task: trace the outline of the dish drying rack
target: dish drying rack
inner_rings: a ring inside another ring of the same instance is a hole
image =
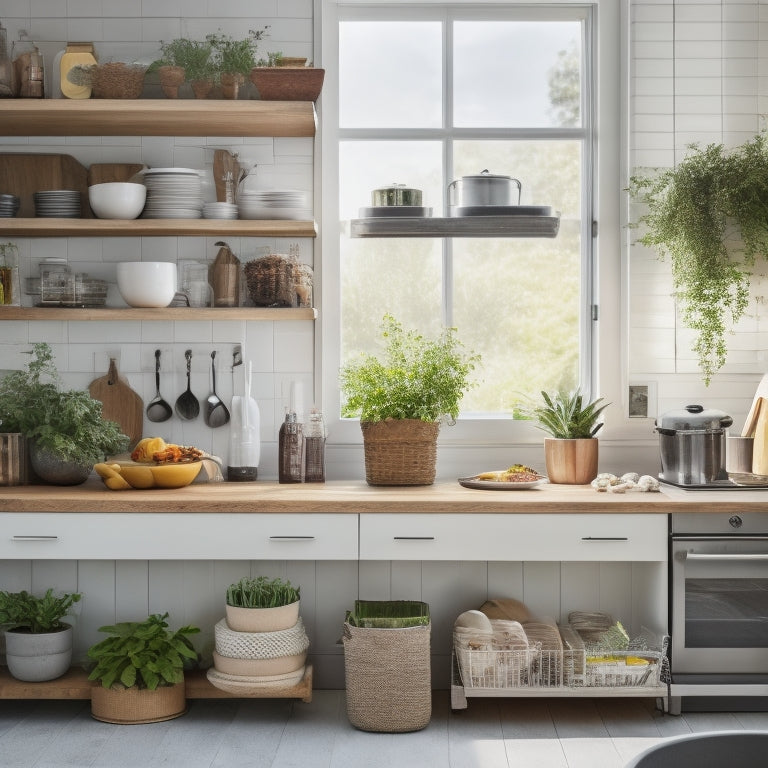
[[[631,640],[627,649],[591,648],[572,626],[558,626],[563,650],[543,649],[540,643],[531,643],[527,649],[506,650],[486,649],[479,650],[462,647],[454,640],[452,658],[451,709],[462,710],[467,708],[467,699],[471,697],[655,697],[663,700],[663,710],[667,709],[670,679],[668,657],[669,636],[657,637],[644,628],[642,636]]]

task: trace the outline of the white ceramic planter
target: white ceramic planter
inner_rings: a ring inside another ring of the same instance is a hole
[[[40,682],[56,679],[66,673],[70,666],[72,655],[73,633],[72,627],[67,625],[66,629],[60,631],[47,633],[34,633],[12,630],[5,631],[6,651],[6,658],[9,671],[14,678],[29,682]]]
[[[226,605],[226,621],[229,628],[239,632],[273,632],[288,629],[294,626],[298,622],[300,601],[286,605],[269,608],[245,608]]]

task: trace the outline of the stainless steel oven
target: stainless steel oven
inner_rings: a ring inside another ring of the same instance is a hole
[[[670,566],[670,623],[671,631],[670,666],[672,678],[670,709],[679,711],[682,697],[761,697],[768,709],[768,682],[768,513],[750,511],[742,514],[724,513],[684,513],[672,515]]]

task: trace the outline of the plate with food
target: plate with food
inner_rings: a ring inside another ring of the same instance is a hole
[[[521,464],[515,464],[503,470],[495,470],[481,473],[477,475],[458,479],[459,484],[467,488],[485,490],[522,490],[529,489],[548,482],[547,478],[532,468]]]

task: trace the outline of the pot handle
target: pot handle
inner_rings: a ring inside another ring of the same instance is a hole
[[[511,181],[515,183],[517,185],[518,191],[518,199],[517,204],[520,205],[521,199],[522,186],[520,181],[519,180],[515,178],[511,178]]]
[[[722,428],[726,428],[731,426],[733,423],[733,418],[730,416],[726,416],[720,420],[720,424]]]

